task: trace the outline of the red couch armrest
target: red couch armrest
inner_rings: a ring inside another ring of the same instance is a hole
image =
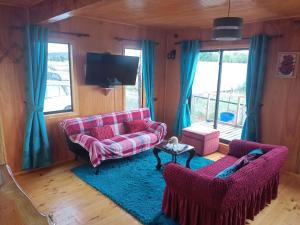
[[[280,146],[272,145],[262,144],[260,143],[242,140],[234,140],[230,142],[229,147],[229,155],[239,158],[243,156],[248,154],[251,150],[258,148],[260,148],[266,152],[267,152],[275,148]]]
[[[225,202],[224,207],[229,207],[235,203],[237,199],[241,201],[248,199],[248,197],[254,194],[259,192],[266,195],[272,195],[273,199],[276,196],[280,169],[282,168],[283,164],[287,157],[288,151],[286,147],[282,146],[272,147],[272,150],[261,156],[247,165],[237,171],[230,176],[230,179],[232,179],[233,183],[228,190]]]
[[[167,133],[167,125],[164,123],[152,121],[148,121],[147,126],[148,124],[147,131],[148,131],[156,134],[158,138],[158,142],[161,142],[165,137]]]
[[[216,178],[195,172],[178,164],[170,163],[165,167],[164,172],[164,177],[168,188],[177,193],[183,195],[196,201],[203,205],[212,209],[219,209],[228,190],[230,186],[231,182],[227,179],[226,181],[222,179]]]

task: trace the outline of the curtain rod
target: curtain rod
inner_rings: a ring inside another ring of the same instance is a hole
[[[278,38],[280,38],[284,36],[281,34],[279,35],[272,35],[268,36],[269,39]],[[204,41],[204,43],[207,42],[220,42],[217,40],[206,40],[194,39],[197,40],[203,43]],[[248,40],[252,37],[245,37],[240,40]],[[174,42],[175,45],[177,45],[182,43],[182,41],[177,41],[179,42]]]
[[[143,40],[131,39],[119,37],[114,37],[114,39],[120,42],[123,41],[131,41],[136,42],[140,42]],[[155,42],[156,45],[159,45],[159,42]]]
[[[53,30],[49,30],[50,33],[55,33],[59,34],[70,35],[80,37],[90,37],[90,35],[86,33],[69,32],[57,31]],[[10,28],[23,31],[25,27],[13,26]]]

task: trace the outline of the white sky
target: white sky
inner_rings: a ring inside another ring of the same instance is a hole
[[[141,50],[137,49],[125,49],[125,55],[128,56],[133,56],[140,57],[141,55]]]
[[[68,51],[68,44],[51,43],[48,43],[48,53],[67,53]]]
[[[192,92],[194,94],[209,93],[213,93],[217,91],[218,71],[219,69],[218,62],[208,62],[199,60],[196,71]],[[221,91],[227,91],[238,88],[245,85],[247,70],[247,63],[223,63],[222,71],[221,84]],[[236,51],[225,51],[224,54],[228,55],[232,55],[237,52],[244,53],[248,53],[248,50],[238,50]]]

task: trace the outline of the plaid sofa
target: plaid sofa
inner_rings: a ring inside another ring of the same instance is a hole
[[[130,156],[149,149],[162,141],[166,135],[167,129],[166,124],[158,122],[152,121],[150,117],[150,112],[148,108],[141,108],[141,109],[129,111],[119,112],[75,118],[64,119],[60,124],[64,131],[70,141],[79,145],[88,151],[90,160],[93,166],[96,167],[100,165],[102,161],[109,159],[115,159]],[[111,126],[115,135],[113,138],[100,141],[90,135],[90,129],[99,126],[104,126],[107,125]],[[140,120],[141,118],[147,122],[147,129],[143,131],[135,133],[125,133],[124,121]]]

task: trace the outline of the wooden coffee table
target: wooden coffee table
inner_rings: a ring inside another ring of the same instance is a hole
[[[177,163],[177,159],[176,157],[181,154],[188,152],[189,154],[189,156],[186,162],[186,167],[189,168],[190,168],[190,162],[193,157],[194,157],[195,153],[194,147],[186,144],[184,144],[185,146],[184,148],[180,150],[176,150],[175,148],[167,148],[166,146],[167,142],[165,139],[164,141],[154,147],[153,152],[157,160],[156,170],[157,169],[161,169],[162,166],[160,157],[159,156],[159,152],[163,151],[164,152],[172,155],[172,160],[171,162]]]

